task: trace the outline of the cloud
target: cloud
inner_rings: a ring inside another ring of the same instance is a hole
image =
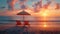
[[[34,10],[38,12],[40,9],[41,7],[42,9],[42,0],[39,1],[35,3],[34,4],[33,6]]]

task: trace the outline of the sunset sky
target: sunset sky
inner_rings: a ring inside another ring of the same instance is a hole
[[[5,7],[7,8],[7,4],[6,1],[8,0],[0,0],[0,7]],[[31,7],[33,2],[38,2],[40,0],[28,0],[26,3],[27,6]],[[15,7],[15,8],[19,8],[19,4],[18,3],[20,2],[16,2]],[[55,2],[60,3],[60,0],[54,0]],[[47,3],[46,2],[46,0],[43,0],[43,4]],[[2,8],[0,8],[0,9],[1,9]]]

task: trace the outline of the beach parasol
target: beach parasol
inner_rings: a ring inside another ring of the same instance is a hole
[[[30,14],[23,10],[24,11],[18,12],[20,13],[16,14],[21,16],[22,14],[23,18],[23,22],[24,20],[24,16],[29,15],[30,15]]]

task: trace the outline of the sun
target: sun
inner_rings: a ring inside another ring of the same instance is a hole
[[[43,13],[42,16],[47,16],[48,14],[47,13]]]
[[[41,16],[45,17],[49,16],[49,10],[46,10],[41,12]]]
[[[47,27],[47,25],[45,24],[42,26]]]

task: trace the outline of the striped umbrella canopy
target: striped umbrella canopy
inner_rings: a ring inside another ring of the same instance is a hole
[[[30,15],[30,14],[23,10],[23,11],[20,12],[16,15]]]

